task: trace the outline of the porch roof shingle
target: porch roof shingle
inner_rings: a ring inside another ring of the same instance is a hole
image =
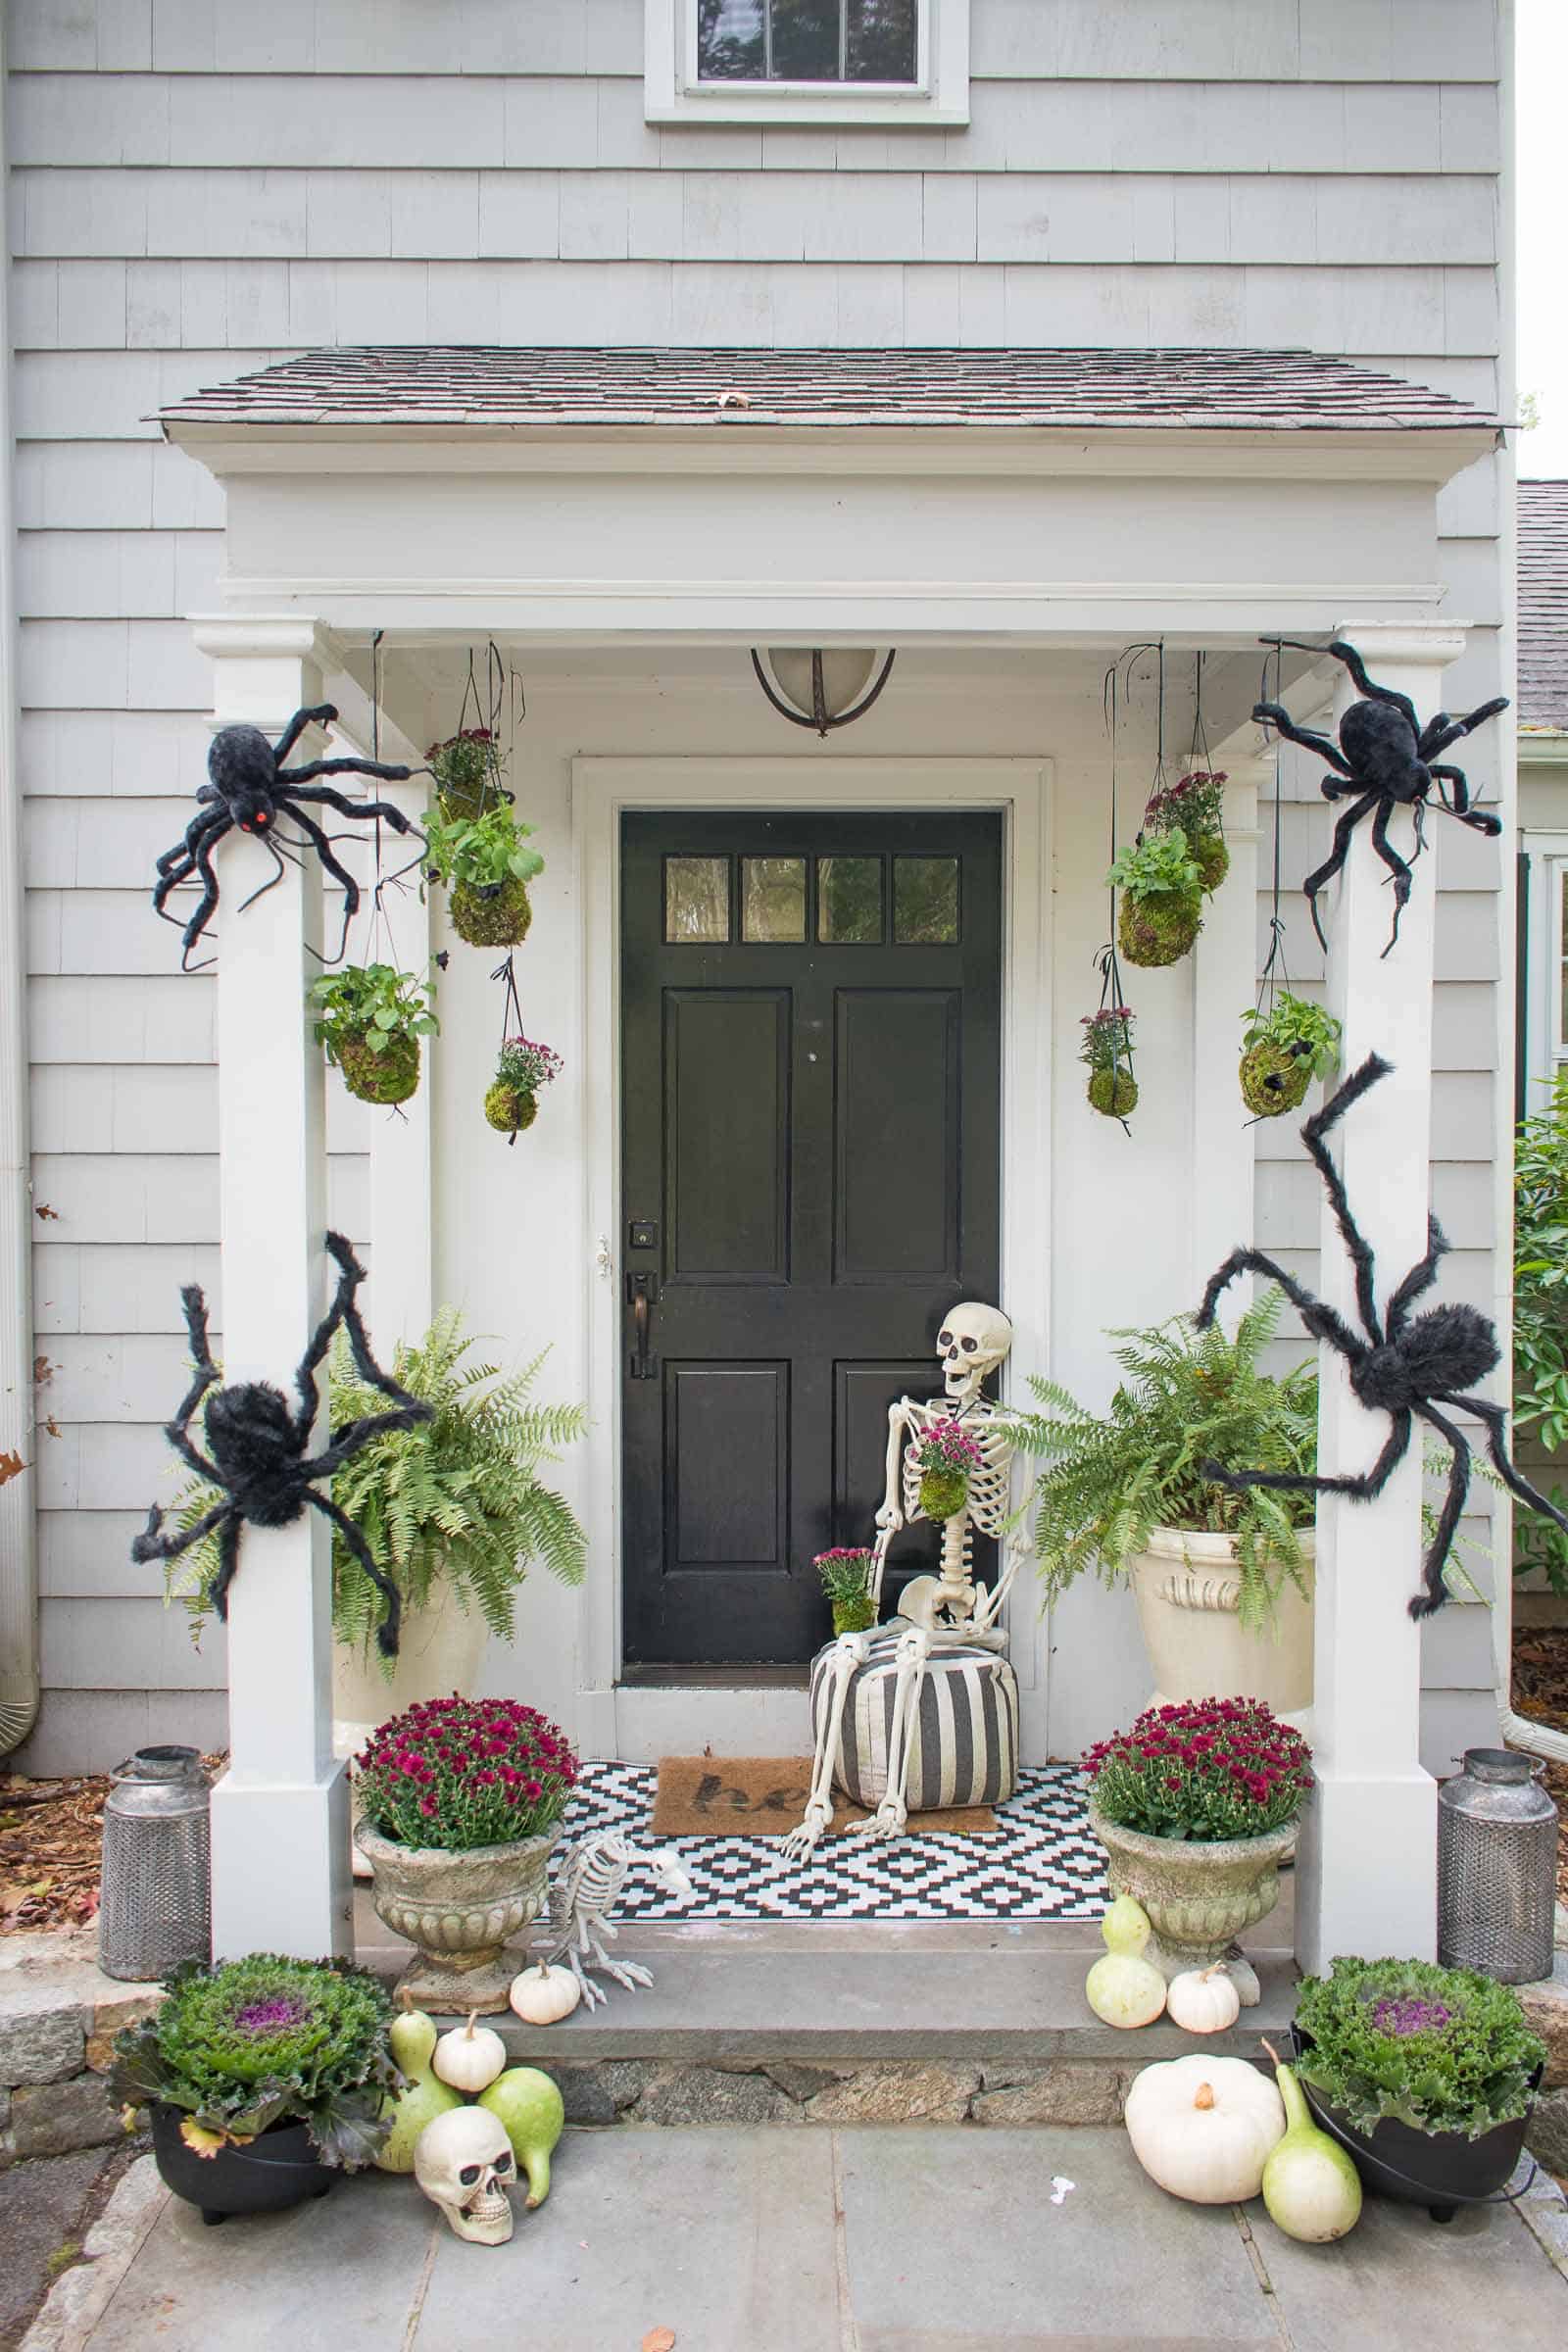
[[[1518,486],[1518,585],[1519,589],[1518,719],[1523,729],[1568,730],[1568,479],[1522,480]]]
[[[992,428],[1108,431],[1150,428],[1242,432],[1413,432],[1494,427],[1496,419],[1441,392],[1337,359],[1300,351],[1191,349],[818,350],[512,347],[344,347],[314,352],[178,400],[159,412],[163,426],[479,429],[744,427]]]

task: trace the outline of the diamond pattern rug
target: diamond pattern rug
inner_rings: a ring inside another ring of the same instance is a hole
[[[691,1900],[680,1902],[659,1891],[645,1873],[628,1878],[615,1918],[642,1921],[1078,1921],[1098,1918],[1108,1901],[1102,1851],[1088,1829],[1082,1775],[1070,1764],[1021,1769],[1017,1795],[997,1808],[998,1831],[990,1836],[940,1836],[911,1831],[887,1843],[840,1837],[823,1841],[804,1866],[785,1861],[781,1839],[738,1837],[656,1839],[650,1826],[658,1768],[616,1761],[586,1764],[564,1820],[558,1857],[578,1838],[616,1829],[640,1844],[673,1843],[694,1886]]]

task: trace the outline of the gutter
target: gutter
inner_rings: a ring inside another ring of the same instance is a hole
[[[19,1746],[33,1729],[39,1706],[31,1289],[31,1200],[27,1106],[28,1066],[22,881],[22,792],[18,764],[18,697],[14,491],[15,452],[12,399],[12,332],[9,273],[0,266],[0,940],[11,943],[0,955],[0,1451],[21,1455],[28,1467],[0,1486],[0,1756]],[[6,87],[4,37],[0,29],[0,96]],[[0,126],[0,186],[5,182],[7,160]]]

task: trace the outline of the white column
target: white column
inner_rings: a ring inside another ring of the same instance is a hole
[[[234,832],[219,848],[218,967],[223,1373],[225,1382],[264,1379],[291,1395],[292,1374],[327,1303],[323,1060],[304,1002],[321,936],[320,867],[314,855],[284,866],[282,879],[241,914],[239,902],[271,872],[271,860],[259,844]],[[330,1537],[325,1519],[308,1508],[293,1525],[273,1530],[246,1526],[228,1608],[230,1768],[213,1793],[213,1942],[219,1958],[267,1947],[306,1957],[352,1951],[347,1776],[330,1751]],[[248,720],[274,738],[296,709],[323,700],[323,645],[308,620],[199,622],[196,642],[215,659],[215,725]],[[318,755],[321,738],[303,737],[297,757]],[[325,1379],[316,1442],[325,1442]]]
[[[1437,1847],[1436,1785],[1419,1764],[1421,1632],[1407,1611],[1422,1575],[1420,1435],[1376,1500],[1321,1497],[1317,1522],[1313,1740],[1317,1785],[1303,1819],[1298,1873],[1298,1954],[1304,1970],[1325,1970],[1334,1955],[1435,1957]],[[1433,986],[1437,861],[1431,836],[1415,873],[1396,947],[1385,956],[1395,907],[1389,872],[1373,849],[1369,821],[1355,828],[1343,879],[1320,903],[1330,943],[1326,1001],[1345,1025],[1342,1068],[1348,1075],[1375,1050],[1394,1069],[1330,1136],[1354,1215],[1375,1253],[1379,1312],[1401,1278],[1425,1254],[1429,1206]],[[1441,671],[1463,650],[1463,630],[1450,627],[1387,627],[1347,621],[1339,633],[1359,649],[1372,679],[1409,694],[1422,722],[1441,707]],[[1350,1394],[1342,1357],[1322,1348],[1318,1468],[1327,1475],[1370,1469],[1390,1431],[1387,1415],[1365,1413]],[[1358,1331],[1351,1268],[1327,1204],[1321,1217],[1320,1294]],[[1412,820],[1401,811],[1389,825],[1391,843],[1407,858],[1414,848]],[[1343,713],[1355,690],[1342,673],[1335,707]]]
[[[1203,925],[1194,952],[1193,1015],[1193,1113],[1190,1298],[1196,1307],[1208,1278],[1236,1247],[1251,1244],[1254,1232],[1254,1153],[1252,1134],[1238,1084],[1243,1013],[1255,990],[1257,857],[1256,806],[1261,765],[1256,749],[1256,729],[1249,727],[1245,748],[1234,741],[1211,754],[1214,768],[1226,773],[1225,827],[1231,861],[1227,879],[1205,905]],[[1227,1291],[1219,1312],[1231,1327],[1250,1300],[1251,1283],[1244,1277]]]

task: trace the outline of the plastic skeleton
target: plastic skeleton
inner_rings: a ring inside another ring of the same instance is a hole
[[[981,1447],[983,1467],[971,1473],[965,1505],[943,1525],[939,1574],[913,1577],[901,1594],[898,1616],[883,1628],[840,1636],[817,1742],[810,1792],[804,1818],[785,1842],[786,1857],[799,1862],[809,1856],[833,1816],[832,1790],[840,1766],[846,1694],[854,1673],[868,1662],[872,1643],[898,1634],[896,1682],[889,1745],[887,1789],[875,1813],[850,1834],[891,1839],[906,1825],[908,1774],[921,1687],[932,1648],[977,1645],[1003,1651],[1007,1641],[1000,1616],[1020,1562],[1031,1547],[1027,1531],[1008,1527],[1010,1471],[1014,1443],[1010,1416],[981,1396],[983,1384],[1011,1348],[1012,1324],[999,1308],[970,1300],[956,1306],[945,1320],[937,1345],[946,1396],[929,1404],[902,1396],[890,1407],[885,1495],[875,1517],[878,1530],[869,1584],[873,1604],[879,1606],[887,1553],[895,1534],[923,1518],[916,1446],[928,1431],[952,1416]],[[1005,1545],[1005,1562],[993,1592],[972,1578],[974,1529]]]
[[[564,1958],[575,1978],[587,2008],[608,2000],[608,1993],[584,1972],[596,1967],[626,1989],[652,1986],[653,1974],[638,1962],[612,1960],[604,1949],[604,1939],[614,1940],[618,1932],[610,1920],[627,1877],[635,1871],[650,1870],[659,1888],[680,1902],[690,1898],[693,1888],[674,1848],[644,1849],[632,1846],[617,1833],[603,1833],[582,1838],[567,1854],[552,1889],[549,1923],[539,1957],[547,1966]]]

